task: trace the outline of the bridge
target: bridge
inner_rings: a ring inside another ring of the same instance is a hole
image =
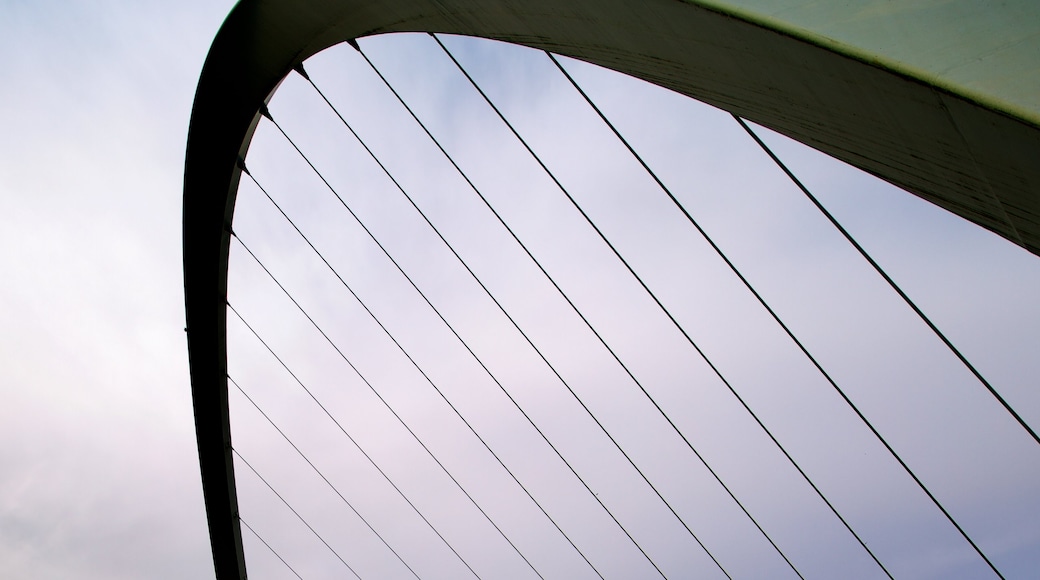
[[[997,234],[1035,254],[1040,252],[1040,71],[1035,60],[1039,14],[1026,3],[1012,3],[981,20],[967,2],[939,5],[922,2],[905,9],[885,8],[885,3],[862,2],[822,11],[805,3],[724,2],[632,1],[379,2],[316,1],[303,8],[293,2],[242,1],[231,14],[215,40],[200,80],[189,133],[185,172],[184,253],[189,350],[201,466],[217,577],[245,578],[230,434],[226,356],[227,272],[235,200],[252,134],[265,115],[265,105],[282,81],[312,55],[335,44],[388,32],[431,32],[483,37],[546,50],[610,68],[676,91],[793,138],[877,176]]]

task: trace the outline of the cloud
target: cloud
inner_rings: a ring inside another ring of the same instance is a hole
[[[5,273],[0,288],[3,310],[0,343],[3,439],[0,485],[3,554],[0,576],[40,578],[177,578],[206,576],[211,565],[197,469],[184,350],[180,269],[179,212],[184,140],[194,83],[209,41],[229,5],[182,4],[175,10],[154,4],[108,2],[80,7],[63,3],[5,4],[2,49],[9,56],[0,67],[0,120],[5,130],[0,145],[0,262]]]
[[[210,39],[230,5],[201,3],[166,6],[106,2],[87,8],[54,3],[6,6],[1,48],[17,57],[0,64],[0,268],[1,436],[12,444],[0,447],[0,576],[49,578],[200,577],[210,569],[185,361],[180,271],[180,186],[185,135],[194,87]],[[1037,452],[1002,412],[779,175],[726,114],[568,60],[567,67],[742,271],[1008,574],[1036,566]],[[599,505],[600,497],[670,576],[718,570],[436,236],[300,78],[292,75],[271,103],[276,117],[492,372],[490,377],[265,121],[248,156],[251,169],[444,393],[605,575],[646,576],[653,568]],[[897,576],[944,577],[982,573],[978,560],[871,438],[836,395],[540,54],[492,43],[447,38],[449,44],[697,343]],[[363,39],[362,45],[481,190],[725,482],[808,576],[872,577],[877,570],[707,366],[424,35]],[[348,46],[308,61],[308,70],[407,191],[685,521],[736,576],[782,576],[785,565],[598,341]],[[1040,417],[1035,391],[1038,269],[1036,257],[799,145],[767,133],[766,138],[1035,426]],[[243,179],[235,228],[365,376],[541,570],[566,578],[592,574],[589,567],[253,185]],[[237,246],[233,249],[231,300],[376,461],[478,570],[491,577],[530,576],[531,571],[357,376]],[[230,315],[231,372],[423,576],[462,576],[465,567],[244,328]],[[407,571],[235,391],[231,394],[236,445],[365,576],[407,575]],[[241,514],[304,575],[342,574],[342,565],[239,464]],[[591,496],[494,383],[497,378],[597,494]],[[245,531],[252,576],[278,575],[283,566]]]

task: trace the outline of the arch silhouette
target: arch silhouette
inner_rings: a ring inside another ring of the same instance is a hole
[[[286,0],[243,0],[233,9],[214,40],[199,81],[188,134],[184,183],[184,275],[188,345],[198,446],[207,516],[217,578],[245,578],[231,447],[226,374],[226,295],[230,229],[240,174],[239,159],[244,158],[263,105],[292,68],[326,47],[359,37],[388,32],[439,32],[484,37],[564,54],[635,76],[729,111],[791,137],[874,174],[998,234],[1036,254],[1040,252],[1040,107],[1006,105],[1005,94],[982,94],[937,77],[882,65],[885,56],[846,50],[823,36],[788,29],[737,3],[665,0],[314,0],[304,3]]]

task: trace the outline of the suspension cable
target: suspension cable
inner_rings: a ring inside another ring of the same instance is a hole
[[[360,576],[343,558],[297,511],[277,490],[244,458],[237,449],[231,448],[235,455],[245,465],[266,485],[271,492],[275,494],[294,515],[323,543],[358,580],[362,580]]]
[[[488,104],[573,206],[655,303],[714,373],[738,399],[745,408],[750,409],[706,354],[660,300],[606,236],[519,133],[495,105],[467,71],[435,34],[429,33],[475,89]],[[781,554],[797,575],[802,576],[785,555]]]
[[[294,380],[318,405],[322,410],[351,442],[415,512],[466,567],[477,579],[481,578],[470,565],[398,486],[360,445],[322,403],[316,397],[258,333],[229,302],[228,307],[242,323],[288,373]]]
[[[1001,580],[1005,578],[551,53],[545,52],[550,59],[708,243],[902,467],[918,486]],[[437,36],[429,33],[565,196],[874,561],[891,580],[892,576],[882,563],[760,420],[628,262],[553,174]],[[660,406],[519,239],[354,41],[347,41],[358,51],[505,228],[527,253],[594,335],[800,579],[802,575],[715,472]],[[932,322],[763,141],[743,119],[733,114],[736,121],[796,185],[817,208],[965,366],[999,403],[1039,445],[1040,437],[936,326]],[[403,195],[701,547],[727,577],[730,576],[299,65],[295,68],[321,96]],[[428,305],[569,468],[571,467],[505,388],[262,105],[261,112],[283,135]],[[441,463],[325,332],[254,253],[233,231],[233,236],[490,523],[541,579],[543,577],[498,526]],[[601,579],[603,576],[460,414],[377,318],[375,321]],[[269,422],[417,579],[418,575],[231,377],[226,377]],[[360,579],[360,576],[235,449],[231,449],[242,462]],[[358,445],[343,428],[246,321],[229,303],[227,305],[356,446]],[[257,181],[239,159],[240,166],[332,271],[344,286],[361,302],[361,300]],[[592,494],[662,577],[664,573],[600,500]],[[250,526],[238,518],[288,569],[300,579],[300,575]],[[437,534],[471,572],[480,577],[439,533]],[[591,494],[592,490],[572,467],[571,470]],[[374,320],[376,316],[363,303],[360,303]],[[384,472],[358,447],[381,474]],[[397,490],[397,486],[383,475]]]
[[[238,518],[240,523],[246,527],[249,531],[267,547],[269,551],[277,557],[299,580],[304,580],[281,555],[240,516]]]
[[[582,321],[677,434],[766,539],[792,569],[800,576],[799,572],[773,540],[692,444],[621,359],[541,264],[493,207],[460,167],[374,64],[355,42],[350,43],[354,47],[432,141],[474,192],[498,220]],[[401,192],[473,277],[533,349],[549,367],[554,368],[543,354],[484,285],[408,194],[402,188]],[[343,121],[343,116],[299,66],[296,70],[306,78]]]
[[[1039,445],[1040,437],[1029,425],[969,361],[961,352],[903,290],[895,282],[851,235],[801,182],[745,122],[738,116],[734,115],[735,119],[756,142],[784,172],[842,235],[919,317],[992,395],[999,403],[1032,438]]]
[[[832,385],[847,403],[891,454],[968,543],[998,577],[1004,578],[1002,574],[932,493],[867,419],[858,408],[832,380]],[[888,276],[834,218],[823,207],[802,183],[762,140],[750,128],[739,116],[732,116],[782,170],[845,236],[890,284],[917,311],[920,316],[924,317],[923,313],[914,305],[909,300]],[[937,332],[939,331],[925,318],[926,322]],[[952,344],[946,342],[952,349]]]
[[[548,168],[460,64],[437,37],[430,34],[507,126],[530,153],[551,179],[555,182],[562,192],[649,294],[673,323],[703,358],[705,355],[688,334],[610,242]],[[896,452],[864,415],[835,383],[831,382],[838,393],[897,461],[987,564],[996,575],[1003,579],[1002,574],[955,520],[952,516]],[[798,181],[785,167],[785,171],[793,180]],[[714,369],[716,368],[705,357],[705,361]],[[743,123],[738,117],[738,122]],[[761,144],[756,135],[756,140]]]
[[[691,214],[687,210],[614,125],[555,57],[546,50],[545,53],[565,77],[621,142],[666,195],[681,212],[689,222],[792,340],[826,378],[830,378],[815,358],[763,298]],[[754,419],[808,484],[887,576],[891,579],[892,575],[859,535],[855,531],[784,447],[761,421],[757,415],[744,405]]]
[[[229,374],[228,379],[247,400],[268,422],[315,472],[369,529],[418,580],[418,575],[412,568],[401,556],[358,510],[298,447],[238,383]]]
[[[464,495],[539,577],[543,577],[528,559],[513,543],[498,525],[454,476],[396,411],[374,387],[369,381],[300,304],[259,258],[236,234],[232,235],[246,251],[323,337],[369,389],[383,404]],[[518,485],[526,492],[526,488],[517,480]],[[541,509],[541,505],[535,500],[536,505]],[[543,508],[543,512],[548,517]]]
[[[352,216],[373,241],[394,265],[420,296],[424,300],[480,366],[489,377],[507,397],[525,418],[568,468],[578,479],[595,500],[615,522],[635,546],[662,577],[666,577],[663,572],[644,549],[621,523],[607,506],[599,498],[571,464],[555,446],[522,408],[512,395],[504,386],[472,349],[464,339],[456,332],[454,328],[444,317],[396,261],[388,252],[385,248],[359,218],[339,194],[331,185],[309,159],[273,118],[270,113],[266,108],[263,111],[264,116],[275,125],[286,139],[296,150],[344,207]],[[696,536],[679,516],[662,495],[637,466],[634,462],[606,430],[595,416],[589,411],[582,400],[575,394],[574,396],[600,428],[608,437],[615,446],[628,461],[642,478],[679,520],[702,548],[704,547]],[[398,346],[405,354],[416,368],[420,368],[416,364],[399,343]],[[326,263],[340,279],[345,286],[346,282],[335,271],[330,264],[326,260]],[[484,441],[471,426],[470,428],[478,438],[483,443]],[[387,172],[387,174],[394,183],[397,184],[396,180]],[[484,444],[491,453],[497,457],[487,444]],[[511,474],[512,473],[502,462],[502,466]],[[557,372],[557,376],[563,381],[562,377]],[[377,158],[376,160],[382,168],[382,165]],[[370,314],[375,320],[375,315],[370,312]],[[389,331],[384,328],[385,332],[390,335]],[[396,343],[398,342],[391,336],[392,340]],[[317,252],[317,250],[312,244],[312,248]],[[288,220],[288,215],[283,214]],[[468,426],[470,424],[463,419]],[[433,383],[427,378],[432,386]],[[591,567],[591,562],[587,561]],[[367,145],[361,142],[367,148]],[[273,199],[269,197],[273,203]]]

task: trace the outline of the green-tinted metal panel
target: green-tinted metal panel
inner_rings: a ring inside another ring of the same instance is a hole
[[[799,37],[819,45],[907,75],[1031,122],[1040,126],[1040,2],[1033,0],[844,0],[689,0],[694,4],[708,6]]]

